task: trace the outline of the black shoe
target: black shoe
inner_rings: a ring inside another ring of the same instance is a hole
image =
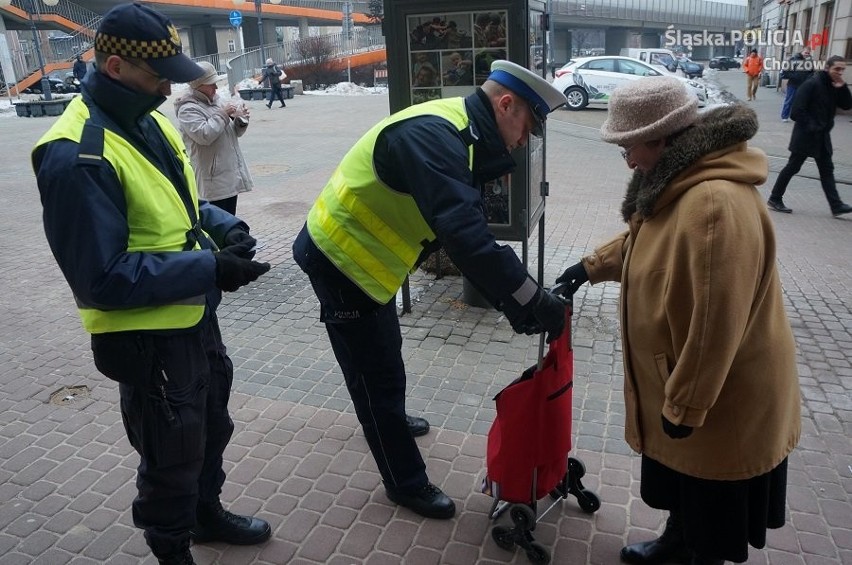
[[[455,503],[448,497],[435,485],[429,483],[409,493],[397,491],[390,487],[386,486],[386,494],[390,500],[401,506],[405,507],[420,515],[428,518],[447,519],[454,517],[455,513]]]
[[[158,558],[159,565],[196,565],[188,547],[184,551],[162,558]]]
[[[620,557],[623,562],[637,564],[652,565],[673,562],[686,564],[691,557],[691,553],[686,547],[680,527],[670,516],[666,523],[666,528],[660,537],[652,541],[633,544],[623,547],[620,553]]]
[[[254,517],[237,515],[224,510],[220,502],[208,503],[199,501],[197,508],[197,522],[195,527],[191,529],[190,534],[193,540],[197,543],[218,541],[234,545],[251,545],[263,542],[271,537],[271,527],[266,521]]]
[[[847,204],[843,204],[838,207],[832,210],[832,215],[835,217],[852,212],[852,206]]]
[[[412,436],[417,437],[425,435],[429,432],[430,428],[428,421],[422,418],[414,417],[406,415],[406,420],[407,426]]]
[[[272,103],[270,102],[266,104],[267,108],[270,108],[271,110]]]
[[[280,107],[282,108],[286,107],[286,104],[282,102]]]
[[[783,213],[792,213],[793,210],[785,205],[784,205],[783,201],[770,198],[767,202],[768,207],[776,211]]]

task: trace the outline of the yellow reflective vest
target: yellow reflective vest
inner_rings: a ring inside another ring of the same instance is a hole
[[[384,184],[376,175],[373,158],[376,141],[383,130],[394,123],[422,115],[432,115],[445,118],[461,131],[470,125],[463,98],[451,98],[414,105],[392,115],[375,125],[346,154],[319,196],[308,214],[307,228],[312,240],[337,268],[374,300],[384,305],[393,298],[408,274],[415,268],[425,244],[435,241],[436,236],[421,214],[412,195],[396,191]],[[472,167],[473,151],[470,147],[468,165]]]
[[[80,155],[80,159],[100,160],[105,159],[111,164],[123,188],[126,202],[129,233],[127,252],[182,252],[187,241],[187,233],[193,226],[185,205],[170,180],[125,139],[104,127],[103,155]],[[202,319],[205,308],[205,296],[201,294],[176,303],[162,305],[104,310],[77,300],[79,313],[85,330],[94,334],[135,330],[166,330],[192,327]],[[66,139],[80,143],[86,122],[90,117],[89,109],[80,97],[76,97],[68,106],[63,114],[35,146],[34,151],[42,145],[58,139]],[[179,158],[197,217],[198,213],[197,191],[193,172],[179,133],[166,118],[157,112],[152,112],[152,116]],[[194,249],[201,248],[196,241]]]

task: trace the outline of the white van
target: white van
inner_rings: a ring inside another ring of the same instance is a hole
[[[674,54],[671,50],[663,48],[622,48],[620,52],[620,56],[631,57],[642,61],[653,66],[661,68],[670,72],[675,72],[677,68],[676,59]]]

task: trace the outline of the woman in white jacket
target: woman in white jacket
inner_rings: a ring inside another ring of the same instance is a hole
[[[179,128],[187,148],[194,169],[200,197],[232,214],[236,214],[237,194],[252,190],[253,182],[237,139],[245,133],[249,122],[249,111],[242,105],[221,102],[216,85],[218,74],[214,66],[206,61],[198,65],[205,69],[205,73],[190,84],[191,89],[175,101],[175,105]]]

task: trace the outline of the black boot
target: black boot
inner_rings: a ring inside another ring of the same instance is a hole
[[[280,107],[282,108],[286,107],[286,105],[282,100],[281,105]]]
[[[188,547],[184,551],[164,557],[157,558],[160,565],[196,565]]]
[[[681,527],[676,519],[671,516],[667,520],[665,529],[662,535],[655,540],[633,544],[623,547],[620,553],[621,560],[627,563],[651,565],[673,562],[680,563],[687,563],[691,556],[685,544]]]
[[[266,104],[268,109],[269,108],[271,109],[272,102],[271,101]]]
[[[191,529],[190,534],[193,540],[197,543],[218,541],[234,545],[252,545],[266,541],[271,535],[271,526],[265,521],[256,517],[238,515],[225,511],[218,499],[215,503],[211,503],[199,501],[196,516],[197,522],[195,527]]]

